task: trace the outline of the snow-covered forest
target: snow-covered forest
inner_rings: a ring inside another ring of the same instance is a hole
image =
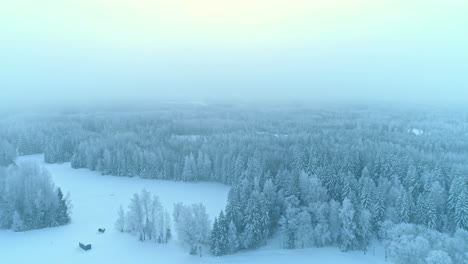
[[[226,207],[211,224],[202,204],[175,206],[172,216],[159,204],[157,196],[145,191],[135,195],[116,215],[116,229],[137,235],[138,239],[166,243],[172,236],[171,221],[178,239],[184,243],[191,254],[201,255],[202,247],[208,247],[213,255],[219,256],[262,247],[273,237],[279,237],[281,247],[287,249],[334,246],[344,251],[359,250],[367,254],[375,242],[385,246],[385,256],[396,263],[467,263],[468,244],[468,112],[456,110],[404,107],[350,106],[316,107],[273,105],[259,107],[232,105],[167,105],[153,106],[152,110],[72,112],[12,115],[3,117],[0,122],[0,165],[11,167],[0,171],[0,204],[8,204],[12,185],[11,176],[35,178],[44,190],[39,192],[54,214],[46,214],[48,218],[36,224],[27,222],[25,205],[1,211],[2,227],[18,230],[38,228],[66,223],[58,221],[61,205],[69,203],[46,177],[47,173],[31,165],[13,165],[16,156],[43,153],[46,163],[70,162],[73,168],[85,168],[109,175],[194,182],[220,182],[231,186]],[[27,204],[37,204],[38,197],[32,196]]]
[[[64,225],[70,222],[70,200],[68,196],[64,196],[60,188],[56,188],[50,178],[49,172],[33,163],[21,163],[17,165],[8,167],[7,169],[0,167],[0,228],[11,229],[15,231],[24,231],[34,229]]]

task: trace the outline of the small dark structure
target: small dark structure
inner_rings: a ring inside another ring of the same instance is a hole
[[[86,251],[91,250],[92,247],[91,244],[84,245],[86,244],[79,243],[79,247]]]
[[[106,229],[104,228],[99,228],[98,231],[100,233],[104,233]]]

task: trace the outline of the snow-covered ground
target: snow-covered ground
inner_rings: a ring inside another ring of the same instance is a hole
[[[278,248],[278,243],[273,241],[267,246],[259,250],[242,252],[231,256],[219,257],[208,256],[201,258],[189,255],[175,240],[166,245],[157,244],[150,242],[138,242],[136,237],[118,232],[114,228],[114,223],[117,217],[117,211],[120,205],[127,206],[132,195],[144,188],[159,196],[162,205],[172,212],[172,205],[177,202],[192,203],[202,202],[206,207],[210,217],[214,218],[225,205],[229,188],[225,185],[212,183],[189,183],[110,176],[103,176],[98,173],[85,169],[71,169],[70,163],[60,164],[44,164],[42,155],[23,156],[19,160],[32,160],[44,166],[49,170],[56,185],[61,187],[64,192],[70,192],[73,206],[72,223],[66,226],[18,233],[0,230],[0,261],[5,264],[28,263],[60,264],[67,263],[97,263],[102,264],[139,263],[285,263],[379,264],[385,262],[379,249],[375,257],[370,251],[367,256],[359,252],[342,253],[337,248],[330,248],[295,250],[283,250]],[[94,248],[90,251],[85,252],[78,247],[78,242],[91,243]],[[97,228],[106,227],[106,234],[97,234]]]

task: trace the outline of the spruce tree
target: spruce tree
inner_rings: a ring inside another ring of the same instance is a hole
[[[401,190],[401,192],[398,198],[397,204],[398,216],[399,222],[405,223],[409,223],[410,221],[412,207],[411,205],[410,198],[406,190],[405,191],[401,185],[400,192]]]
[[[221,211],[219,217],[218,216],[219,236],[219,246],[221,255],[225,255],[227,252],[228,236],[227,238],[228,230],[228,225],[229,223],[226,218],[223,211]]]
[[[125,230],[125,213],[122,206],[120,206],[119,209],[118,214],[118,218],[115,224],[117,230],[121,231],[119,232],[124,232]]]
[[[217,256],[221,256],[222,255],[220,243],[220,234],[218,218],[215,218],[211,232],[210,237],[210,249],[213,255]]]
[[[236,252],[239,248],[239,243],[237,229],[233,221],[230,221],[228,228],[227,245],[227,253],[231,254]]]
[[[243,233],[244,247],[248,249],[257,247],[263,238],[262,233],[263,233],[262,226],[262,217],[261,210],[258,199],[258,193],[254,193],[248,202],[246,207],[244,221],[245,229]]]
[[[357,242],[356,232],[357,232],[355,213],[354,207],[349,198],[345,198],[343,202],[342,207],[339,214],[340,218],[341,236],[341,242],[340,247],[342,251],[347,251],[356,248]]]
[[[67,202],[67,198],[65,197],[64,196],[60,188],[58,188],[57,194],[58,200],[58,204],[59,202],[56,219],[58,225],[64,225],[70,222],[69,210],[68,207]]]
[[[468,191],[465,187],[462,191],[457,199],[457,202],[455,206],[455,220],[457,227],[463,229],[468,230]]]

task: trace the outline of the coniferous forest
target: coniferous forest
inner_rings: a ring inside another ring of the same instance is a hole
[[[65,224],[70,221],[67,210],[68,200],[48,179],[47,172],[30,164],[14,164],[17,156],[43,153],[46,163],[70,162],[73,168],[86,168],[108,175],[193,182],[219,182],[230,186],[226,208],[210,224],[202,204],[176,205],[172,213],[175,229],[191,254],[201,254],[201,247],[208,247],[213,255],[220,256],[264,246],[269,239],[277,238],[284,249],[333,246],[345,251],[359,250],[368,253],[376,242],[385,246],[385,256],[397,263],[466,263],[468,246],[468,112],[462,110],[423,107],[360,105],[339,106],[245,105],[216,104],[212,105],[184,104],[161,104],[148,109],[75,111],[6,115],[0,119],[0,164],[9,168],[0,170],[0,226],[18,231]],[[171,238],[170,215],[160,204],[157,197],[143,190],[129,201],[129,209],[116,212],[116,228],[123,232],[134,233],[141,240],[153,240],[164,244]],[[36,197],[20,183],[29,182],[44,188],[40,200],[48,206],[38,206]],[[140,209],[149,203],[154,213],[150,216]],[[29,194],[20,200],[15,192]],[[12,174],[19,175],[13,181]]]
[[[24,231],[64,225],[70,222],[71,205],[69,196],[63,194],[60,188],[56,188],[52,181],[48,171],[33,163],[19,163],[21,164],[11,166],[7,169],[0,167],[0,228],[9,229],[16,231]]]

